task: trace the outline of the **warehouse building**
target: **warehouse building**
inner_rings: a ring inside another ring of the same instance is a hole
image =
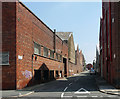
[[[0,54],[2,58],[2,63],[0,68],[2,68],[2,89],[21,89],[27,86],[28,86],[39,83],[46,82],[50,80],[58,79],[59,78],[68,76],[68,47],[67,43],[62,40],[61,38],[56,35],[56,31],[55,30],[53,31],[45,24],[21,2],[3,2],[2,5],[2,49]]]
[[[79,47],[77,44],[77,48],[75,51],[75,48],[73,34],[72,32],[56,32],[56,36],[57,35],[64,41],[68,44],[68,67],[69,71],[68,71],[70,76],[76,74],[77,74],[83,71],[84,65],[85,60],[84,62],[84,56],[82,52],[83,51],[79,51]]]
[[[99,60],[100,66],[99,70],[102,77],[103,77],[109,82],[115,86],[115,87],[120,88],[120,59],[119,61],[120,57],[120,38],[119,40],[120,34],[120,19],[119,21],[120,17],[120,2],[103,2],[102,5],[102,16],[100,24],[100,34],[99,38],[100,46],[100,55]]]

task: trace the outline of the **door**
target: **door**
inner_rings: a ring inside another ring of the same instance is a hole
[[[63,58],[64,68],[64,76],[67,77],[67,59],[65,58]]]
[[[34,70],[35,72],[34,79],[35,83],[39,83],[41,79],[41,70]]]
[[[50,80],[53,80],[54,78],[54,70],[50,70]]]

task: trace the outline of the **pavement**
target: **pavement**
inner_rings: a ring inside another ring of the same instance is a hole
[[[34,93],[36,90],[38,88],[49,84],[55,82],[55,79],[54,81],[52,81],[45,83],[32,86],[28,87],[18,90],[0,90],[0,98],[1,96],[4,97],[22,97],[27,96]],[[63,78],[57,79],[56,81],[59,80],[67,80],[65,77]]]
[[[29,91],[17,90],[4,90],[0,91],[0,92],[2,95],[2,97],[20,97],[32,94],[33,93],[35,93],[33,91]]]
[[[113,95],[117,95],[120,96],[120,89],[116,89],[115,87],[111,85],[107,82],[105,81],[107,80],[105,80],[101,77],[100,76],[96,78],[96,83],[98,87],[100,92]]]

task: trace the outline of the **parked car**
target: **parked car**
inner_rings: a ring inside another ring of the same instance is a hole
[[[95,76],[95,71],[92,67],[90,70],[90,75],[94,74]]]

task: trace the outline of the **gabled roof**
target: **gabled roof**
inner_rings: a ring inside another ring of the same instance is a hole
[[[60,37],[63,41],[66,40],[68,40],[72,33],[73,34],[72,32],[56,32],[56,35]]]

